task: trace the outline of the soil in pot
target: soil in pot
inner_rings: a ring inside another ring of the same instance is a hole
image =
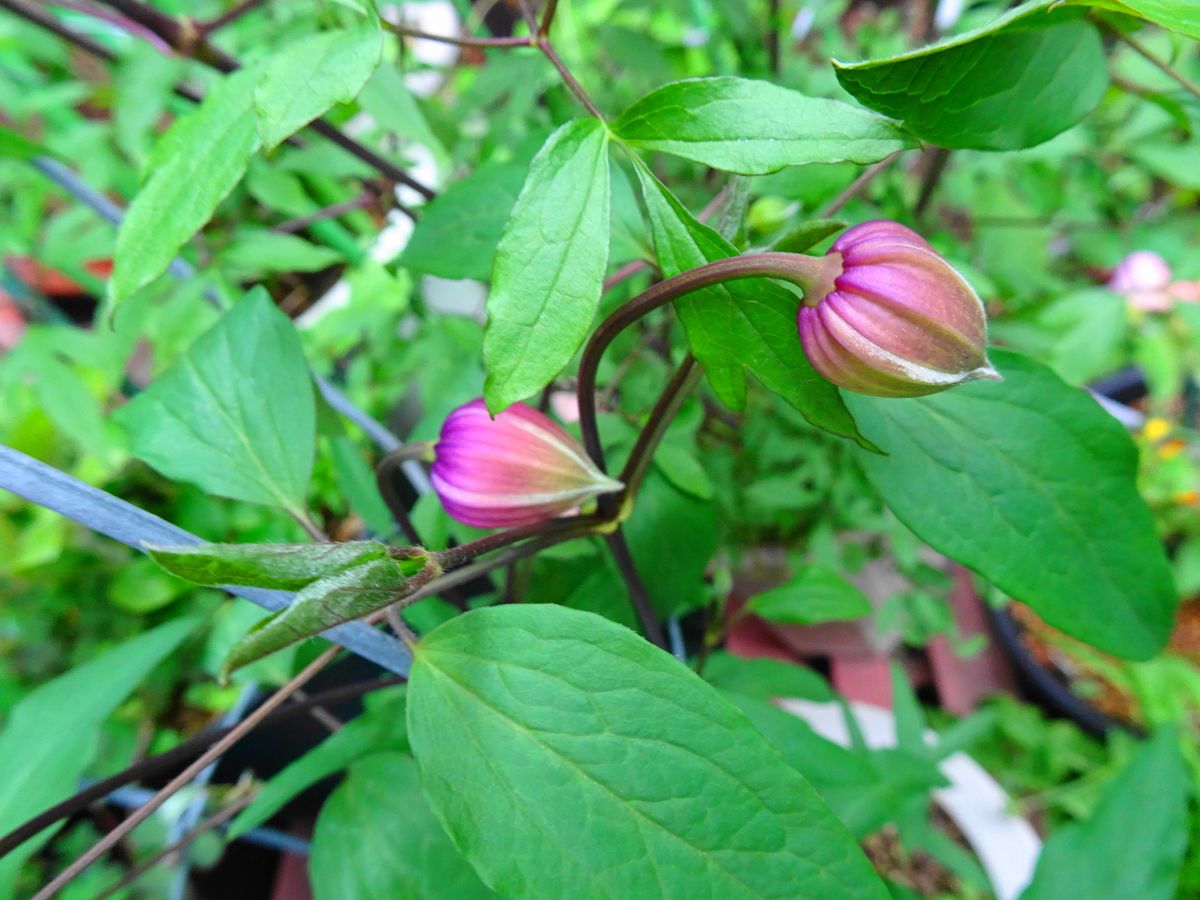
[[[1036,662],[1052,673],[1081,699],[1112,721],[1128,727],[1139,728],[1147,724],[1137,697],[1126,688],[1120,677],[1124,664],[1121,660],[1103,653],[1070,637],[1047,624],[1030,609],[1022,604],[1013,602],[1008,609],[1021,628],[1020,640],[1023,647]],[[1186,659],[1200,669],[1200,596],[1181,603],[1172,635],[1164,652]]]
[[[862,840],[862,847],[877,872],[883,877],[923,897],[961,897],[965,895],[964,886],[960,878],[935,857],[923,851],[910,852],[903,846],[896,828],[890,824]],[[935,804],[930,804],[931,820],[936,828],[969,853],[971,849],[965,838],[950,818]]]

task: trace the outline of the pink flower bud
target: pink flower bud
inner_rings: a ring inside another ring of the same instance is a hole
[[[808,288],[798,318],[799,332],[806,354],[817,371],[834,384],[855,392],[886,397],[912,397],[933,393],[970,380],[1001,378],[986,358],[986,316],[982,303],[965,279],[912,230],[891,221],[870,221],[851,228],[837,239],[825,257],[839,262],[841,271],[824,283]]]
[[[601,494],[621,490],[622,484],[601,473],[574,438],[545,415],[524,404],[516,403],[491,419],[482,399],[476,399],[454,410],[443,424],[432,472],[432,483],[448,514],[460,522],[477,528],[501,528],[531,524],[560,515]]]

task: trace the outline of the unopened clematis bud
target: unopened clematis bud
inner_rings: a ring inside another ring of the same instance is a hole
[[[575,439],[545,415],[524,404],[516,403],[492,418],[480,398],[455,409],[444,422],[435,450],[436,457],[432,470],[432,484],[450,516],[467,525],[482,528],[500,528],[532,524],[562,514],[599,495],[620,490],[623,484],[602,474]]]
[[[933,393],[973,379],[1001,379],[986,358],[986,316],[982,303],[967,281],[911,229],[891,221],[870,221],[849,229],[835,241],[824,259],[833,263],[826,277],[808,285],[798,319],[800,338],[811,363],[828,381],[854,392],[886,397],[913,397]]]

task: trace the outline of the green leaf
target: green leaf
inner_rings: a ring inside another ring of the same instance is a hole
[[[16,131],[8,127],[0,126],[0,157],[11,158],[21,160],[28,160],[42,154],[42,150],[34,143]]]
[[[145,557],[137,557],[125,563],[115,574],[109,583],[107,599],[116,607],[138,615],[145,615],[167,606],[180,596],[188,588]]]
[[[195,619],[177,619],[119,645],[31,691],[14,706],[0,735],[0,766],[5,774],[0,781],[0,833],[5,833],[75,792],[97,749],[100,726],[148,674],[197,628]],[[56,829],[50,828],[0,859],[0,896],[14,897],[14,881],[22,863],[43,846]]]
[[[297,235],[247,228],[236,231],[229,246],[220,254],[219,261],[235,275],[259,274],[275,272],[315,272],[346,260],[344,256],[332,249],[314,244]]]
[[[555,606],[510,605],[474,610],[439,627],[417,646],[409,688],[409,733],[428,801],[459,849],[494,890],[509,896],[595,897],[886,897],[866,858],[808,784],[775,753],[741,713],[683,665],[623,627],[596,616]]]
[[[1013,597],[1031,606],[1049,623],[1114,655],[1137,659],[1149,657],[1162,647],[1172,629],[1176,600],[1172,576],[1151,513],[1136,491],[1137,453],[1126,432],[1084,392],[1070,388],[1043,366],[1013,353],[995,350],[991,358],[1006,379],[1002,382],[973,383],[933,396],[910,400],[885,400],[846,394],[864,433],[890,455],[858,454],[869,478],[898,517],[923,541],[983,575]]]
[[[597,614],[631,628],[638,628],[637,619],[620,575],[609,551],[597,538],[562,544],[541,553],[530,561],[528,583],[537,587],[527,598],[531,602],[552,603]]]
[[[1038,145],[1077,123],[1098,104],[1108,84],[1108,67],[1098,32],[1079,9],[1049,9],[1055,0],[1032,0],[982,28],[927,47],[888,58],[857,63],[833,61],[840,84],[864,105],[897,119],[921,139],[949,148],[1008,150]]]
[[[714,489],[706,471],[697,457],[694,449],[681,441],[664,440],[654,453],[654,464],[671,483],[682,491],[704,501],[713,500]]]
[[[790,765],[807,778],[854,836],[862,838],[897,820],[904,809],[918,802],[924,808],[930,790],[946,784],[934,762],[894,750],[858,751],[847,749],[820,736],[802,719],[761,698],[733,692],[729,696]]]
[[[785,584],[752,597],[746,605],[747,611],[767,620],[786,624],[809,625],[829,621],[841,621],[858,619],[870,614],[872,608],[869,600],[851,583],[836,572],[819,565],[809,565],[800,570]]]
[[[318,579],[369,561],[388,558],[387,548],[378,541],[354,541],[341,543],[315,544],[205,544],[170,547],[144,545],[145,552],[166,571],[186,580],[209,586],[241,585],[297,591]]]
[[[290,606],[260,623],[234,645],[222,668],[223,681],[233,671],[272,653],[345,622],[360,618],[385,607],[396,601],[414,586],[407,576],[405,563],[387,557],[380,559],[370,559],[314,581],[299,591]]]
[[[803,253],[827,238],[848,227],[849,223],[838,219],[816,219],[799,223],[771,243],[769,250],[782,252]]]
[[[193,483],[209,492],[224,497],[281,506],[295,512],[302,512],[315,449],[315,408],[311,381],[298,335],[288,318],[275,307],[265,292],[258,288],[232,308],[154,383],[115,414],[119,423],[130,433],[132,453],[169,477]]]
[[[1130,150],[1133,159],[1155,175],[1174,185],[1191,190],[1200,191],[1200,174],[1194,165],[1195,155],[1195,144],[1169,143],[1143,140]]]
[[[834,100],[810,97],[766,82],[725,76],[682,80],[659,87],[638,101],[612,124],[614,134],[634,146],[665,152],[717,168],[748,175],[762,175],[793,165],[846,162],[872,163],[915,143],[896,124],[852,105]]]
[[[344,435],[338,435],[331,438],[329,443],[330,455],[338,488],[351,509],[361,517],[370,531],[382,536],[390,535],[397,529],[391,513],[379,492],[374,472],[364,459],[359,449],[352,440]]]
[[[744,368],[748,368],[769,389],[779,394],[816,427],[861,441],[860,435],[836,388],[815,372],[805,355],[798,337],[796,321],[800,298],[780,285],[765,279],[731,281],[681,297],[675,304],[691,347],[720,400],[736,410],[744,407],[746,388]],[[660,270],[669,277],[711,261],[738,255],[736,247],[713,230],[697,221],[661,183],[641,165],[637,169],[648,211]]]
[[[408,746],[405,719],[405,686],[399,686],[368,695],[365,701],[366,710],[269,780],[256,795],[253,801],[233,821],[226,836],[227,840],[233,840],[266,822],[292,799],[316,783],[369,755],[389,751],[407,752]]]
[[[485,282],[491,279],[496,248],[520,192],[526,167],[518,163],[505,161],[486,163],[436,197],[424,210],[400,259],[401,264],[421,272],[452,279],[469,278]]]
[[[606,127],[596,119],[579,119],[558,128],[535,158],[496,251],[492,290],[487,303],[488,320],[484,340],[484,356],[487,373],[484,394],[492,414],[541,390],[576,353],[590,329],[600,298],[610,239],[610,181]]]
[[[1068,5],[1081,5],[1110,10],[1142,18],[1169,30],[1200,40],[1200,7],[1188,0],[1068,0]]]
[[[417,767],[412,757],[392,752],[374,754],[352,765],[348,778],[323,805],[314,832],[309,869],[315,900],[394,900],[398,898],[453,898],[457,900],[493,896],[450,841],[422,796]]]
[[[371,115],[380,126],[398,135],[428,147],[439,162],[448,161],[450,156],[431,128],[417,100],[407,86],[402,69],[394,64],[377,68],[358,97],[359,105]]]
[[[931,755],[925,740],[926,719],[902,665],[899,661],[892,659],[889,665],[892,685],[892,707],[895,718],[896,738],[896,749],[923,757]]]
[[[1138,750],[1125,769],[1108,785],[1093,815],[1085,821],[1069,823],[1052,832],[1045,844],[1031,884],[1022,895],[1022,900],[1053,900],[1064,897],[1135,897],[1141,900],[1169,900],[1174,894],[1188,840],[1188,797],[1191,780],[1179,749],[1179,739],[1172,729],[1162,729]]]
[[[802,718],[776,705],[767,698],[735,689],[726,691],[727,698],[738,706],[787,763],[803,775],[829,803],[832,798],[840,798],[851,791],[868,792],[875,788],[879,780],[869,757],[848,749],[821,736]],[[860,824],[835,806],[838,815],[856,835],[863,833]]]
[[[1037,333],[1028,336],[1025,342],[1034,348],[1028,337],[1039,338],[1041,354],[1032,353],[1048,363],[1058,375],[1070,384],[1080,385],[1120,368],[1130,327],[1126,299],[1099,287],[1070,293],[1052,302],[1038,312],[1036,319]],[[1005,342],[1022,351],[1020,331],[1013,331],[1011,340]],[[1006,330],[1002,323],[995,333],[1002,341]]]
[[[834,698],[828,684],[817,672],[803,666],[765,657],[743,658],[724,651],[715,651],[708,657],[703,672],[705,679],[715,686],[724,690],[766,699],[778,697],[796,698],[827,703]]]
[[[76,367],[68,364],[55,351],[54,342],[61,339],[54,331],[35,332],[26,340],[31,346],[38,337],[49,338],[30,354],[30,371],[41,408],[63,436],[72,440],[86,453],[100,459],[123,455],[114,451],[114,442],[109,433],[110,426],[99,403]]]
[[[367,82],[380,61],[382,49],[382,34],[376,21],[369,21],[354,29],[330,31],[307,36],[289,44],[270,58],[263,68],[253,92],[253,103],[257,116],[257,128],[263,144],[268,150],[275,147],[295,132],[323,114],[336,103],[352,101]]]
[[[118,231],[114,255],[114,268],[108,283],[108,296],[114,310],[118,304],[162,274],[187,240],[204,226],[220,203],[241,179],[251,156],[259,147],[252,102],[255,72],[249,68],[235,73],[222,81],[193,112],[178,120],[163,136],[152,157],[151,174],[133,200]]]
[[[636,497],[633,512],[623,526],[633,558],[652,603],[662,617],[681,615],[704,604],[712,594],[705,580],[705,573],[719,546],[719,525],[716,505],[680,489],[656,469],[650,469]]]

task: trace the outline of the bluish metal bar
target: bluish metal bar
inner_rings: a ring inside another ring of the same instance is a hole
[[[12,448],[0,445],[0,489],[4,489],[139,550],[146,544],[169,545],[190,545],[203,543],[201,538],[123,500],[94,487]],[[407,676],[412,655],[402,643],[360,622],[353,622],[337,626],[322,633],[328,639],[396,674]],[[247,587],[226,587],[227,591],[271,611],[282,609],[292,602],[294,594],[284,591]]]
[[[192,782],[198,790],[197,795],[172,824],[168,832],[167,845],[178,843],[201,819],[208,797],[207,789],[220,763],[218,758],[201,771]],[[244,687],[236,702],[221,718],[220,725],[224,727],[236,725],[246,714],[258,693],[258,685],[252,682]],[[190,849],[184,850],[173,874],[169,895],[170,900],[184,900],[192,863]]]

